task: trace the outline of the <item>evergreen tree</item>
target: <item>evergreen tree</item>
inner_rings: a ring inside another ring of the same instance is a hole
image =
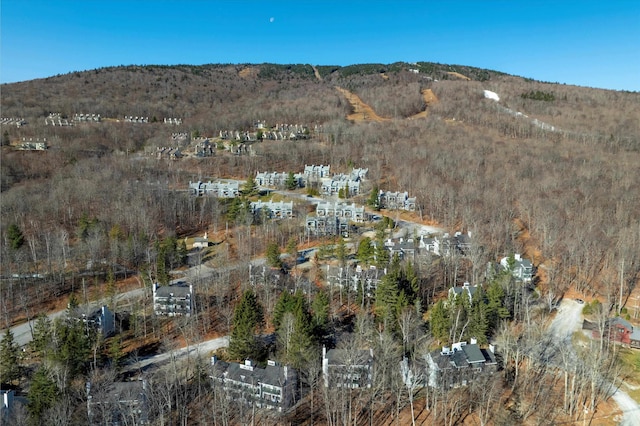
[[[283,292],[279,300],[277,312],[279,317],[276,320],[274,312],[274,323],[278,322],[278,327],[276,331],[278,336],[278,343],[281,360],[295,368],[301,368],[304,360],[304,356],[313,344],[313,328],[309,311],[304,296],[301,292],[297,292],[292,296],[282,296],[288,292]]]
[[[34,374],[29,391],[28,408],[29,414],[34,424],[47,424],[42,422],[42,416],[48,408],[52,407],[57,398],[58,393],[58,389],[55,383],[52,379],[48,370],[42,365]]]
[[[384,238],[380,238],[376,241],[375,252],[376,266],[380,268],[384,268],[389,264],[390,256],[390,252],[384,244]]]
[[[346,246],[344,239],[342,237],[338,237],[338,244],[337,242],[335,253],[338,260],[340,264],[340,266],[344,268],[346,260],[347,255]]]
[[[256,195],[258,192],[258,186],[254,178],[251,174],[243,186],[240,192],[241,192],[243,196],[248,197]]]
[[[280,248],[276,242],[272,242],[268,244],[266,251],[266,258],[268,265],[274,268],[281,268],[283,264],[280,256]]]
[[[358,244],[357,257],[358,261],[365,264],[369,264],[373,258],[374,253],[374,249],[371,243],[371,239],[368,237],[364,237],[360,242],[359,246]]]
[[[330,303],[327,293],[323,291],[319,291],[315,296],[311,306],[312,312],[312,318],[314,329],[314,333],[317,337],[321,337],[325,335],[327,331],[329,320],[329,309]]]
[[[297,245],[297,241],[295,237],[290,237],[287,243],[286,249],[286,253],[288,254],[289,261],[288,262],[293,268],[297,263],[298,254]]]
[[[393,273],[389,273],[380,280],[375,292],[375,302],[374,307],[377,319],[381,322],[385,324],[385,328],[395,323],[396,316],[399,300],[398,275]],[[406,300],[406,297],[402,297]]]
[[[4,383],[11,383],[16,380],[19,380],[21,376],[21,369],[19,363],[19,355],[20,351],[18,346],[15,341],[13,333],[10,328],[7,328],[3,337],[2,341],[0,341],[0,380]]]
[[[487,326],[488,332],[492,332],[496,330],[501,320],[510,317],[510,312],[504,305],[505,293],[498,279],[494,279],[490,284],[486,292],[487,302],[486,314],[487,316]]]
[[[259,331],[262,326],[264,318],[262,306],[259,304],[255,295],[252,290],[246,290],[239,303],[236,307],[232,324],[232,331],[229,343],[229,354],[233,359],[240,360],[255,357],[259,355],[259,346],[255,334]]]
[[[488,339],[489,325],[487,304],[486,301],[486,295],[482,287],[478,286],[471,303],[469,315],[470,321],[468,331],[468,336],[476,338],[480,344],[487,343]]]
[[[49,360],[57,364],[68,371],[67,380],[71,380],[79,374],[83,372],[91,351],[91,341],[96,338],[96,331],[92,328],[87,326],[78,316],[77,309],[79,305],[76,296],[72,293],[69,300],[65,318],[58,318],[54,321],[52,329],[52,342],[56,342],[51,347],[52,351],[47,351],[45,355]]]
[[[290,190],[294,190],[298,187],[298,183],[293,172],[289,172],[285,181],[285,185],[286,189]]]
[[[22,232],[20,228],[15,224],[11,224],[7,230],[7,236],[10,248],[14,250],[18,250],[24,243],[24,237]]]
[[[277,301],[273,311],[272,318],[272,322],[275,329],[279,328],[283,317],[286,312],[291,312],[293,307],[293,303],[291,295],[288,291],[283,291]]]
[[[169,276],[166,263],[166,247],[157,240],[155,244],[156,252],[156,278],[157,282],[161,285],[168,285],[169,281]]]
[[[249,210],[249,202],[243,198],[237,197],[230,200],[228,205],[227,212],[226,216],[228,221],[233,222],[243,222],[247,217]]]
[[[51,321],[46,315],[42,314],[38,316],[38,317],[35,323],[33,333],[33,338],[30,344],[31,349],[39,356],[43,356],[45,351],[50,347],[51,343],[51,339],[52,327]]]
[[[115,336],[110,339],[108,348],[108,352],[110,360],[112,367],[119,369],[121,361],[124,355],[122,349],[122,343],[120,337]]]
[[[367,201],[367,205],[373,209],[373,210],[378,211],[380,210],[379,197],[379,190],[377,185],[375,186],[374,186],[370,193],[369,197]]]
[[[429,322],[432,336],[442,343],[448,343],[450,334],[451,322],[448,309],[446,308],[445,301],[439,300],[433,307],[430,312],[430,320]]]

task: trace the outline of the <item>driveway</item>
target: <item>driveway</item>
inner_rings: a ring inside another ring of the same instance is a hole
[[[582,309],[584,305],[577,302],[575,300],[565,299],[561,303],[556,316],[553,320],[548,329],[558,344],[571,342],[571,336],[582,328]],[[617,403],[623,415],[620,425],[625,426],[640,426],[640,405],[625,392],[619,388],[612,395],[613,400]]]

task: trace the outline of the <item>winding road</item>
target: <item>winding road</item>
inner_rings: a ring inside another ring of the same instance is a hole
[[[556,316],[548,328],[548,332],[552,335],[557,344],[571,344],[571,335],[581,329],[582,325],[582,310],[584,305],[572,300],[565,299],[561,302]],[[616,402],[622,413],[621,426],[640,426],[640,405],[625,392],[619,388],[612,395],[613,400]]]

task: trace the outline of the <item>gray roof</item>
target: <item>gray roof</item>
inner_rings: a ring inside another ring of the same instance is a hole
[[[287,380],[284,367],[277,365],[267,365],[264,369],[256,366],[250,367],[234,362],[229,363],[222,361],[217,361],[213,366],[212,374],[215,378],[225,378],[231,380],[254,385],[263,384],[278,386],[283,386]]]
[[[619,325],[620,325],[629,330],[633,331],[633,327],[629,322],[624,319],[620,317],[616,317],[612,319],[611,319],[609,324],[612,326]]]
[[[440,370],[445,370],[453,368],[467,368],[471,365],[480,363],[485,364],[492,365],[496,364],[496,360],[495,356],[490,350],[482,349],[481,350],[477,344],[465,344],[459,349],[455,349],[446,354],[441,353],[439,349],[430,353],[432,360]]]
[[[158,286],[156,290],[156,297],[185,297],[191,295],[191,290],[189,285],[182,283],[180,284],[175,284],[167,286]]]
[[[469,344],[461,347],[463,352],[464,352],[469,363],[474,364],[472,363],[485,362],[485,358],[477,344]]]

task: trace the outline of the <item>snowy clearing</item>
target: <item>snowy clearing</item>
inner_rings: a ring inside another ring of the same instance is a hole
[[[495,101],[499,101],[500,99],[497,93],[488,90],[484,90],[484,97]]]

